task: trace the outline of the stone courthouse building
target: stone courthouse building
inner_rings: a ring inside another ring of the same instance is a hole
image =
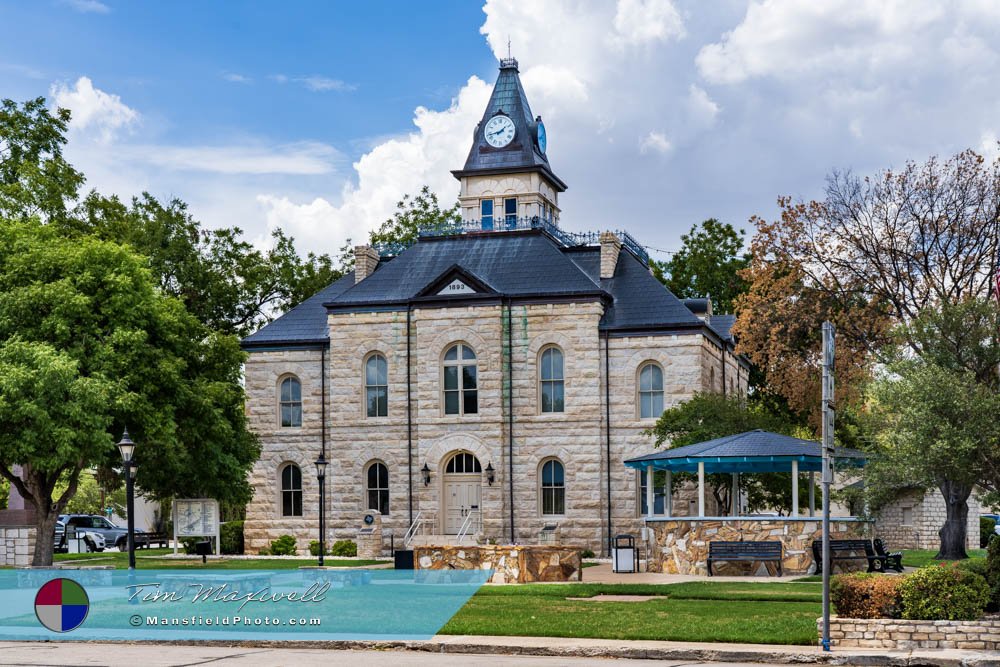
[[[327,541],[356,537],[363,512],[376,508],[399,542],[413,524],[444,542],[461,531],[499,542],[537,543],[544,528],[562,542],[606,553],[609,535],[639,532],[645,499],[642,474],[623,466],[624,459],[649,452],[652,440],[644,434],[663,410],[701,391],[746,393],[748,367],[734,353],[730,316],[712,314],[709,300],[680,301],[652,275],[645,250],[625,232],[570,233],[560,225],[559,196],[568,188],[550,166],[544,124],[529,108],[514,59],[505,59],[463,168],[452,173],[460,182],[461,225],[425,231],[406,249],[355,248],[355,270],[244,340],[248,413],[264,448],[251,476],[255,494],[244,523],[248,551],[257,551],[284,533],[296,535],[300,551],[318,537],[319,492],[313,463],[323,450],[327,459]]]

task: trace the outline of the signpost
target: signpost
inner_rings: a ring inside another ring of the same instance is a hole
[[[832,323],[827,321],[822,324],[823,352],[822,399],[822,448],[823,452],[822,467],[822,565],[822,595],[823,617],[822,646],[824,651],[830,651],[830,495],[833,478],[834,430],[834,366],[835,332]]]
[[[173,501],[172,514],[174,549],[174,553],[178,554],[178,537],[215,537],[216,554],[220,553],[221,549],[218,502],[213,499],[178,499]]]

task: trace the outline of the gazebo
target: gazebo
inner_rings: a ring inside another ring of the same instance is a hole
[[[693,573],[704,572],[708,541],[717,540],[729,541],[782,539],[785,554],[784,571],[791,573],[805,570],[811,562],[808,543],[817,538],[819,529],[815,503],[815,473],[822,470],[822,448],[820,443],[760,430],[755,430],[678,448],[665,450],[626,460],[624,465],[646,472],[646,524],[653,532],[656,545],[663,547],[662,571]],[[789,516],[760,515],[740,516],[739,476],[744,473],[791,472],[792,507]],[[705,511],[705,474],[726,473],[732,475],[732,502],[729,516],[707,517]],[[674,516],[672,504],[672,475],[677,472],[697,473],[697,513],[693,516]],[[864,522],[854,517],[837,517],[832,530],[844,537],[859,537],[866,527]],[[853,449],[837,448],[833,454],[838,467],[863,467],[866,462],[866,454]],[[809,508],[807,518],[799,515],[799,477],[804,471],[809,473]],[[656,488],[653,482],[656,470],[666,470],[663,513],[655,513]],[[656,569],[654,557],[649,562]]]

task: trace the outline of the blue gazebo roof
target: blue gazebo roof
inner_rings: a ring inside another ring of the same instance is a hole
[[[791,470],[791,461],[798,461],[799,472],[820,471],[822,467],[822,448],[820,443],[760,430],[756,430],[681,447],[660,451],[643,456],[626,460],[625,465],[632,468],[644,469],[651,465],[656,469],[669,470],[675,472],[697,472],[699,462],[704,462],[705,473],[732,473],[787,472]],[[866,462],[866,454],[857,450],[836,447],[834,457],[854,467],[863,467]]]

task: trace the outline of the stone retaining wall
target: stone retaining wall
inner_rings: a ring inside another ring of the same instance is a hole
[[[22,526],[12,527],[0,527],[0,566],[26,566],[31,564],[35,546],[35,528]]]
[[[494,545],[476,546],[419,546],[414,548],[414,567],[419,570],[451,570],[490,569],[495,570],[489,583],[516,583],[582,581],[582,567],[580,551],[577,547],[521,545],[510,546]]]
[[[781,541],[783,545],[782,569],[784,574],[805,574],[813,563],[811,543],[821,537],[822,523],[819,518],[791,518],[757,519],[743,518],[671,519],[647,521],[646,525],[653,530],[654,541],[650,546],[649,571],[677,574],[707,574],[708,543],[714,541]],[[858,520],[840,521],[833,519],[831,523],[831,539],[870,538],[870,523]],[[713,573],[723,575],[768,574],[766,567],[774,568],[774,564],[735,562],[713,563]],[[834,572],[866,567],[866,562],[834,562]]]
[[[851,647],[895,649],[953,649],[1000,650],[1000,618],[983,619],[975,621],[941,621],[886,619],[856,619],[832,617],[830,625],[830,634],[832,645],[843,648]],[[818,633],[822,638],[822,618],[817,623]]]

